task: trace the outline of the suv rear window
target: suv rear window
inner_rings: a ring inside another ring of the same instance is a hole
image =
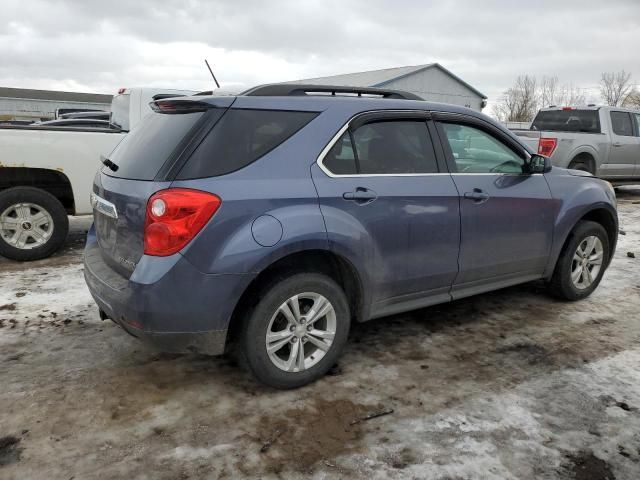
[[[595,110],[571,110],[550,110],[538,112],[531,126],[531,130],[546,131],[580,132],[591,133],[600,133],[599,111]]]
[[[250,164],[278,146],[310,122],[319,113],[293,111],[271,110],[229,109],[193,153],[186,164],[178,174],[177,179],[189,179],[219,176],[238,170]]]
[[[119,168],[115,172],[105,167],[101,170],[104,174],[115,177],[139,180],[153,180],[160,169],[203,115],[202,112],[184,114],[173,114],[151,113],[145,116],[133,131],[127,134],[117,146],[109,157]]]

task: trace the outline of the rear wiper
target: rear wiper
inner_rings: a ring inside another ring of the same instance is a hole
[[[119,169],[118,165],[108,158],[102,155],[100,157],[100,161],[108,168],[114,172],[115,172]]]

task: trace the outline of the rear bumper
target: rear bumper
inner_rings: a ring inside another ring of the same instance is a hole
[[[180,353],[197,353],[209,355],[219,355],[224,353],[226,342],[227,330],[189,333],[175,332],[150,332],[137,328],[123,320],[117,320],[111,319],[107,313],[100,309],[101,318],[111,320],[132,336],[148,344],[165,352]]]
[[[142,257],[130,279],[125,279],[104,262],[92,228],[87,237],[84,274],[87,285],[101,312],[101,317],[111,319],[131,335],[157,347],[164,351],[181,353],[194,352],[212,355],[224,353],[227,332],[231,317],[241,295],[254,277],[250,274],[205,274],[199,271],[187,260],[179,254],[169,257]]]

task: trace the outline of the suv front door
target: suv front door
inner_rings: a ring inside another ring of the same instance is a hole
[[[460,196],[461,236],[459,271],[452,289],[452,295],[454,299],[540,277],[544,272],[551,246],[555,208],[549,188],[543,174],[528,174],[526,164],[527,155],[522,147],[498,129],[478,119],[456,115],[441,114],[437,118],[437,129],[443,145],[448,165]]]
[[[317,164],[311,168],[331,246],[339,253],[360,263],[356,267],[365,271],[370,287],[367,293],[372,311],[364,313],[369,317],[381,316],[411,307],[415,308],[449,300],[449,290],[456,275],[459,244],[459,202],[456,188],[444,165],[439,167],[426,121],[426,112],[383,112],[365,114],[355,119],[337,135],[335,142],[329,145]]]

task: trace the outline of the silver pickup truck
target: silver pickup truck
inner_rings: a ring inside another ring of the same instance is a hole
[[[516,135],[540,154],[550,157],[553,164],[562,167],[586,171],[605,179],[615,184],[640,183],[640,112],[618,107],[598,106],[587,107],[551,107],[541,109],[533,121],[529,130],[513,130]]]

